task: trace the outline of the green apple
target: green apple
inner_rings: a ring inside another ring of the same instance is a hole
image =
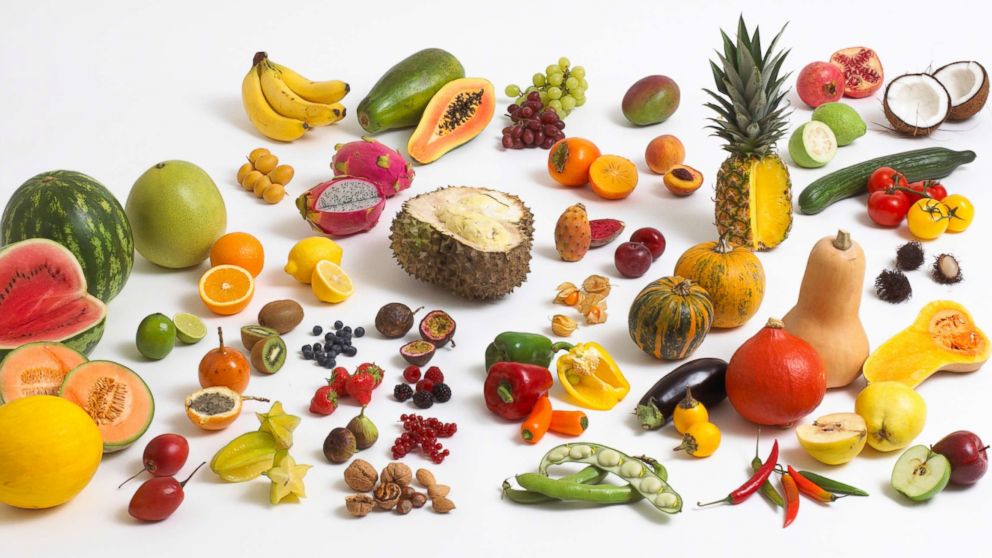
[[[926,404],[922,397],[910,387],[898,381],[883,381],[871,383],[858,394],[855,404],[855,412],[864,419],[868,430],[867,443],[876,450],[884,452],[897,450],[908,446],[924,427],[926,416]]]
[[[951,471],[951,464],[945,456],[934,452],[925,445],[916,445],[905,451],[900,457],[894,466],[891,478],[891,484],[893,488],[910,499],[916,501],[925,501],[930,499],[946,487],[950,479]]]
[[[868,431],[865,421],[861,416],[855,413],[836,413],[823,416],[817,419],[811,424],[801,425],[796,428],[796,434],[801,447],[817,460],[828,465],[837,465],[849,462],[861,452],[866,443]]]

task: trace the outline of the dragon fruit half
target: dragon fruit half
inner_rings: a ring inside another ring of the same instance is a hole
[[[315,230],[334,236],[344,236],[369,230],[376,225],[385,206],[385,196],[375,184],[363,178],[350,176],[339,176],[317,185],[300,195],[296,200],[296,204],[302,216]]]
[[[395,195],[399,192],[410,187],[415,173],[410,163],[397,151],[369,137],[363,137],[362,140],[336,145],[336,151],[332,159],[331,166],[335,176],[348,175],[366,179],[374,183],[387,198]]]

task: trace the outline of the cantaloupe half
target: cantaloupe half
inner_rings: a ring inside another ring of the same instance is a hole
[[[105,454],[123,450],[138,440],[148,428],[154,415],[154,399],[147,385],[138,374],[126,367],[110,361],[91,361],[74,368],[66,377],[59,395],[83,408],[97,424],[102,436]]]
[[[897,381],[914,388],[936,372],[943,371],[964,373],[976,371],[988,360],[990,353],[990,342],[984,332],[976,326],[970,313],[961,305],[953,301],[939,300],[927,304],[920,312],[912,325],[891,338],[870,354],[863,367],[863,373],[868,382]]]
[[[57,395],[68,372],[79,365],[86,362],[87,358],[77,351],[61,343],[49,342],[37,342],[24,345],[7,354],[0,364],[0,403],[5,403],[24,397],[35,395]]]

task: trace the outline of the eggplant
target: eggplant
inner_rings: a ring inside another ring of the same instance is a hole
[[[727,397],[725,381],[728,362],[717,358],[700,358],[685,363],[663,377],[650,388],[640,400],[635,412],[642,427],[646,430],[654,430],[662,427],[670,421],[676,407],[686,395],[687,390],[691,389],[693,397],[699,401],[708,409],[717,405]]]

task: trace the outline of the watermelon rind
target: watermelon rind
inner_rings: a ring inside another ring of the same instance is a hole
[[[134,257],[133,236],[129,222],[122,206],[109,190],[93,178],[75,171],[57,170],[38,174],[21,185],[11,196],[0,219],[0,246],[32,238],[46,238],[62,244],[76,256],[87,279],[88,292],[104,302],[109,302],[122,290],[132,269]]]

